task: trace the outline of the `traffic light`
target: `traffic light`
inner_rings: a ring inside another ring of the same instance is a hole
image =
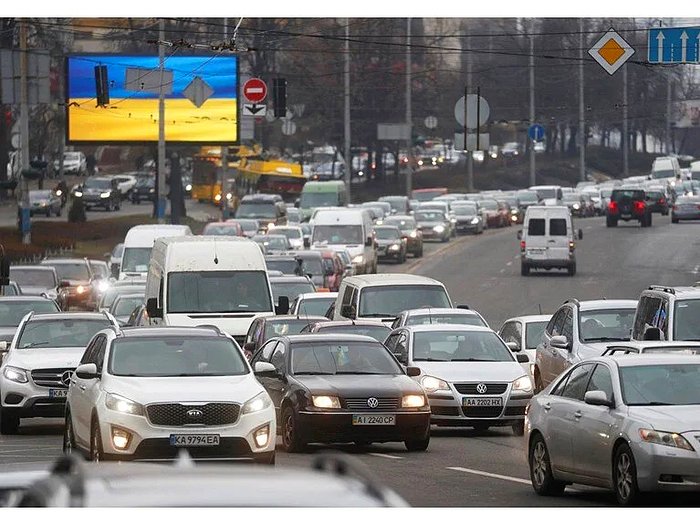
[[[273,95],[274,117],[286,117],[286,91],[287,83],[285,78],[275,78],[273,81]]]
[[[101,65],[94,68],[95,76],[96,92],[97,106],[106,106],[110,104],[108,75],[107,66]]]

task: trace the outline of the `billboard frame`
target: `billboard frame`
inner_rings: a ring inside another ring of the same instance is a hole
[[[65,131],[64,136],[66,145],[79,146],[111,145],[116,146],[139,146],[158,145],[158,140],[149,141],[139,140],[69,140],[70,118],[69,106],[70,102],[69,91],[69,71],[68,62],[70,58],[81,57],[117,57],[121,56],[148,57],[158,58],[158,55],[147,53],[111,53],[69,53],[64,58],[64,95],[65,117]],[[241,114],[240,91],[240,77],[241,73],[240,62],[240,55],[236,53],[222,54],[217,55],[189,53],[172,55],[185,58],[198,57],[209,58],[217,56],[235,56],[236,60],[236,140],[232,141],[185,141],[165,140],[166,145],[179,146],[191,146],[195,147],[212,145],[221,146],[241,146]]]

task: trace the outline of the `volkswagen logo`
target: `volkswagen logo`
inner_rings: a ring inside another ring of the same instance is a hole
[[[488,393],[487,392],[487,385],[483,383],[479,383],[476,387],[476,389],[477,393],[482,394]]]
[[[194,419],[199,419],[203,417],[203,413],[202,410],[196,409],[191,409],[186,412],[186,414],[189,418]]]
[[[374,397],[370,397],[367,401],[367,404],[369,408],[377,408],[379,404],[379,403],[378,399]]]
[[[73,372],[70,370],[65,370],[61,376],[60,382],[64,385],[64,386],[69,387],[71,379]]]

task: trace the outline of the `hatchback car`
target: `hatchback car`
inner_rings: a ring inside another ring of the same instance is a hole
[[[97,289],[93,286],[94,275],[87,259],[79,259],[46,259],[40,262],[41,265],[53,267],[57,274],[59,281],[60,288],[57,301],[63,310],[67,310],[72,307],[79,307],[83,309],[89,310],[93,309],[97,301]]]
[[[222,459],[247,458],[261,463],[274,464],[276,425],[271,399],[255,378],[243,354],[234,339],[215,328],[156,327],[103,330],[90,341],[72,378],[66,402],[63,448],[67,452],[75,450],[89,456],[93,461],[139,459],[173,459],[185,448],[192,458]]]
[[[448,242],[451,235],[451,224],[445,213],[439,210],[427,209],[429,210],[417,210],[414,214],[418,229],[421,231],[423,240],[431,240],[436,239],[442,242]]]
[[[61,217],[62,207],[62,202],[60,197],[53,190],[29,190],[30,216],[37,214],[44,214],[49,218],[52,214],[57,217]]]
[[[383,226],[375,226],[374,231],[374,235],[376,240],[377,252],[377,256],[379,260],[392,260],[399,264],[405,262],[407,251],[407,242],[403,237],[401,231],[395,226]]]

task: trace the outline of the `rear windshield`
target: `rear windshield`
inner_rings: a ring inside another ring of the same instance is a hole
[[[545,219],[530,219],[528,222],[528,232],[527,232],[529,236],[545,236]]]
[[[567,223],[566,219],[550,219],[550,235],[555,236],[567,236]]]
[[[615,201],[628,200],[634,200],[636,201],[645,199],[645,195],[644,191],[640,190],[614,190],[611,196],[611,200]]]

